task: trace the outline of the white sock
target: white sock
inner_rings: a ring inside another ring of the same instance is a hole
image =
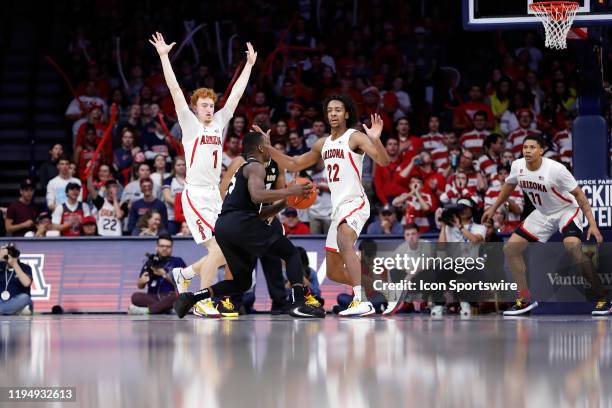
[[[358,285],[353,287],[354,296],[353,300],[357,301],[361,301],[362,299],[362,286],[360,285]]]
[[[195,276],[195,272],[192,267],[193,266],[189,266],[186,268],[182,269],[181,273],[185,279],[191,279]]]

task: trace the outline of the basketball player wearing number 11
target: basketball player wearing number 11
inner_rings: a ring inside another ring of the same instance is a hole
[[[324,101],[324,113],[331,130],[331,135],[316,141],[311,150],[303,155],[290,157],[279,152],[271,146],[266,146],[274,160],[282,167],[295,172],[311,167],[323,158],[332,201],[332,221],[326,240],[326,265],[327,277],[337,282],[353,286],[354,298],[348,309],[339,313],[344,316],[367,316],[375,313],[374,306],[366,299],[362,298],[361,273],[361,264],[353,246],[370,215],[370,206],[362,185],[361,177],[364,154],[368,154],[378,165],[386,166],[390,161],[385,148],[379,139],[383,128],[383,122],[379,115],[371,116],[371,128],[364,126],[365,134],[357,130],[351,128],[356,122],[356,110],[354,102],[346,95],[332,95]]]
[[[513,308],[504,312],[506,316],[522,315],[534,309],[539,304],[531,297],[525,276],[526,266],[522,255],[529,242],[546,242],[558,230],[563,236],[563,244],[576,263],[580,265],[583,276],[588,280],[599,299],[592,315],[603,315],[610,314],[610,304],[605,300],[606,292],[597,273],[591,266],[591,262],[582,251],[581,245],[582,227],[580,211],[585,215],[589,225],[587,236],[587,242],[592,235],[598,243],[604,242],[585,195],[569,171],[560,163],[542,156],[544,151],[544,142],[540,135],[529,135],[523,141],[522,152],[524,157],[513,162],[510,174],[507,178],[495,203],[483,213],[482,224],[489,220],[495,212],[508,198],[518,184],[529,197],[535,208],[514,232],[503,248],[509,266],[519,290],[519,296]]]
[[[226,263],[225,259],[213,235],[215,222],[221,210],[222,202],[219,187],[221,176],[222,152],[224,129],[232,117],[246,87],[257,55],[251,44],[247,42],[247,62],[231,91],[224,107],[218,111],[214,112],[215,103],[217,98],[216,94],[212,89],[200,88],[194,91],[191,97],[191,110],[173,72],[168,55],[175,43],[167,44],[160,33],[155,33],[149,41],[155,47],[161,60],[164,77],[174,103],[182,133],[182,140],[187,162],[186,185],[181,197],[183,210],[188,227],[197,244],[204,244],[209,254],[185,269],[175,268],[173,274],[179,293],[187,292],[191,280],[196,274],[200,274],[201,288],[205,288],[211,285],[217,269]],[[220,313],[209,298],[197,303],[194,308],[194,314],[204,317],[220,317]]]

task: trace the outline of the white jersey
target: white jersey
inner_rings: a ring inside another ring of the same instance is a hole
[[[97,221],[98,233],[102,236],[122,236],[122,227],[121,222],[118,218],[114,207],[112,203],[105,199],[104,203],[100,209],[95,212],[95,214]]]
[[[346,132],[333,141],[331,136],[327,137],[323,145],[321,154],[324,162],[326,176],[331,194],[332,218],[341,204],[357,199],[367,200],[363,187],[361,179],[364,154],[357,154],[351,151],[349,144],[350,135],[357,131],[349,128]]]
[[[182,132],[182,142],[187,163],[186,183],[193,186],[206,186],[219,185],[220,181],[223,155],[223,138],[224,130],[232,116],[231,112],[224,108],[216,112],[213,116],[212,122],[207,126],[200,122],[196,116],[188,107],[177,112],[177,116]]]
[[[541,165],[539,169],[535,171],[528,170],[525,159],[523,158],[513,161],[510,173],[506,179],[506,183],[517,184],[529,197],[535,208],[545,215],[552,215],[569,208],[577,209],[578,205],[574,197],[569,192],[575,189],[578,185],[575,179],[562,163],[543,157]]]

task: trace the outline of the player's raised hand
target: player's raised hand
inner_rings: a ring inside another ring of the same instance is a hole
[[[154,33],[149,41],[155,48],[160,56],[167,55],[174,46],[176,42],[170,44],[166,44],[162,34],[158,32]]]
[[[380,138],[383,128],[383,120],[379,114],[371,115],[371,125],[369,128],[364,124],[363,126],[368,137],[373,138],[371,139],[376,139]]]
[[[247,52],[246,50],[247,58],[247,64],[251,65],[251,66],[255,64],[257,57],[257,53],[250,42],[246,42],[247,48]]]
[[[266,132],[263,131],[259,126],[254,124],[253,126],[252,124],[252,130],[253,130],[263,135],[268,137],[269,138],[271,133],[271,129],[270,129]]]
[[[601,233],[596,225],[590,225],[587,232],[587,241],[589,241],[592,234],[595,238],[598,244],[603,242],[603,237]]]

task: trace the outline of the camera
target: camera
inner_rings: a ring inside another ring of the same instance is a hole
[[[8,261],[9,256],[14,258],[18,258],[20,255],[20,251],[19,251],[14,243],[10,243],[3,247],[7,250],[7,255],[4,256],[4,261]]]
[[[455,206],[451,206],[453,207],[448,207],[443,210],[439,218],[439,221],[449,226],[453,226],[455,217],[459,217],[460,215],[460,209]]]
[[[168,257],[164,257],[157,254],[152,254],[146,253],[147,260],[145,263],[145,268],[148,272],[152,272],[152,269],[162,268],[165,266],[169,259]]]

